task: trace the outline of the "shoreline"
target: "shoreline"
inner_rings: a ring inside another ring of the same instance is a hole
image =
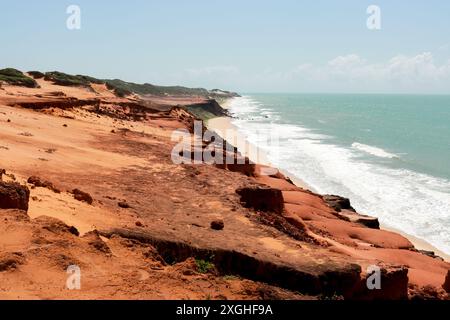
[[[252,162],[264,165],[273,166],[268,159],[266,153],[261,149],[247,141],[246,138],[232,122],[232,117],[216,117],[206,121],[206,125],[210,130],[214,131],[225,140],[232,145],[238,148],[238,150],[242,152],[242,146],[246,146],[242,154],[248,157]],[[450,262],[450,255],[437,248],[425,240],[406,233],[400,230],[381,224],[379,229],[383,230],[393,232],[403,236],[411,242],[417,250],[432,251],[436,255],[444,259],[445,261]],[[280,172],[291,179],[296,186],[313,192],[317,192],[312,188],[300,178],[284,170],[277,168]],[[229,109],[228,104],[230,100],[227,100],[222,106],[225,110]],[[231,141],[227,140],[231,137]]]
[[[206,122],[206,126],[211,130],[216,132],[221,137],[240,151],[243,155],[248,157],[253,163],[274,167],[274,166],[267,157],[265,151],[251,143],[247,141],[245,136],[240,132],[236,126],[232,124],[232,118],[228,117],[219,117],[210,119]],[[314,189],[305,182],[288,171],[276,168],[281,173],[293,181],[296,186],[315,192]]]

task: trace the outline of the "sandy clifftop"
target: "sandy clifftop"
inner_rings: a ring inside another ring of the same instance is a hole
[[[195,117],[222,112],[216,102],[202,96],[132,95],[120,97],[105,84],[93,84],[89,87],[62,86],[41,78],[36,80],[39,89],[2,84],[0,91],[0,168],[5,169],[0,187],[0,228],[0,298],[43,298],[208,299],[315,299],[323,297],[361,299],[446,298],[445,284],[450,265],[438,258],[418,252],[408,240],[399,235],[378,229],[375,220],[357,214],[341,198],[321,196],[297,187],[281,174],[269,176],[261,175],[261,166],[246,161],[242,164],[214,165],[174,164],[170,156],[175,143],[170,138],[175,129],[190,129]],[[381,290],[367,290],[367,268],[372,265],[381,267]],[[81,273],[81,290],[66,289],[67,269],[71,265],[79,266]],[[234,158],[242,157],[235,150]],[[28,208],[18,204],[27,202]]]

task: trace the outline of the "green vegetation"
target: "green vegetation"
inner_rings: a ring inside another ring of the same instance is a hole
[[[230,92],[217,90],[210,91],[203,88],[190,88],[179,86],[158,86],[147,83],[143,84],[138,84],[117,79],[112,80],[102,79],[98,79],[93,77],[82,75],[72,75],[56,71],[44,73],[37,71],[30,71],[29,73],[33,78],[38,79],[44,78],[46,81],[50,81],[57,85],[67,86],[90,87],[91,83],[98,84],[106,84],[107,88],[114,91],[117,96],[122,97],[135,93],[141,95],[154,95],[163,96],[167,95],[178,96],[182,95],[191,96],[200,96],[210,98],[217,98],[222,99],[227,97],[236,96],[236,94]],[[0,81],[4,81],[12,84],[33,87],[38,87],[35,80],[26,76],[21,72],[17,70],[9,68],[0,71]],[[209,118],[212,115],[204,115]]]
[[[213,118],[227,116],[228,114],[218,103],[218,102],[213,100],[209,100],[209,101],[205,103],[195,104],[190,105],[185,107],[187,110],[196,117],[204,121],[207,121]]]
[[[150,94],[155,95],[192,95],[207,96],[211,93],[207,90],[202,88],[189,88],[178,86],[158,86],[147,83],[143,84],[139,84],[128,82],[122,81],[124,80],[115,79],[113,80],[104,80],[110,89],[116,90],[116,93],[136,93],[142,95]]]
[[[57,85],[68,86],[83,86],[87,87],[90,86],[90,80],[83,76],[79,76],[71,75],[55,71],[53,72],[47,72],[44,79],[47,81],[51,81],[55,84]]]
[[[53,72],[49,72],[45,74],[45,80],[50,81],[58,85],[69,86],[90,86],[91,83],[102,84],[106,84],[109,89],[114,91],[116,95],[122,97],[134,93],[142,95],[148,94],[157,95],[200,95],[205,96],[209,94],[209,91],[205,89],[194,89],[176,86],[177,87],[168,87],[156,86],[148,83],[142,84],[138,84],[116,79],[112,80],[98,79],[93,77],[81,75],[71,75],[55,71]]]
[[[196,259],[196,260],[197,271],[204,274],[207,273],[215,268],[214,264],[208,261],[200,259]]]
[[[28,74],[32,76],[35,79],[41,79],[45,77],[45,74],[41,72],[37,71],[29,71]]]
[[[37,82],[33,79],[25,75],[20,71],[12,68],[6,68],[8,69],[4,69],[0,70],[0,80],[12,85],[21,86],[32,88],[34,88],[38,87],[38,86]]]
[[[209,120],[217,117],[216,115],[205,109],[204,109],[200,106],[201,107],[195,106],[186,106],[186,109],[193,115],[197,118],[203,120],[203,121],[207,121]]]

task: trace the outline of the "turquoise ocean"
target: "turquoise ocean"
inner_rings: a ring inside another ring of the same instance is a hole
[[[248,141],[265,151],[270,162],[302,180],[317,192],[324,194],[335,194],[350,198],[354,207],[360,212],[378,217],[383,225],[399,230],[424,240],[450,255],[450,96],[442,95],[374,95],[340,94],[248,94],[233,100],[229,107],[234,118],[232,122]],[[268,137],[276,135],[276,145]]]

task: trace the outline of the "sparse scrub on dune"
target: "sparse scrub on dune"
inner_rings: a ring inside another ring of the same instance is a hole
[[[82,87],[91,88],[91,84],[105,84],[109,90],[111,90],[119,97],[125,97],[134,93],[141,95],[172,96],[197,96],[211,98],[223,98],[223,95],[235,96],[236,94],[225,91],[212,90],[212,91],[202,88],[190,88],[179,86],[157,86],[149,83],[139,84],[116,79],[111,80],[105,79],[100,79],[84,75],[73,75],[57,71],[43,73],[39,71],[31,71],[27,73],[32,77],[29,77],[15,69],[9,68],[0,70],[0,81],[4,81],[11,84],[32,87],[38,87],[37,82],[33,79],[43,79],[49,81],[57,85],[66,86]]]
[[[47,81],[50,81],[57,85],[68,86],[83,86],[87,87],[90,86],[91,81],[86,78],[88,77],[71,75],[56,71],[52,71],[54,72],[47,72],[44,79]]]
[[[45,74],[39,71],[30,71],[27,73],[35,79],[41,79],[45,77]]]
[[[33,79],[27,76],[20,71],[16,69],[11,68],[8,68],[0,70],[0,82],[5,82],[11,85],[22,86],[31,88],[35,88],[39,87],[36,81]]]

